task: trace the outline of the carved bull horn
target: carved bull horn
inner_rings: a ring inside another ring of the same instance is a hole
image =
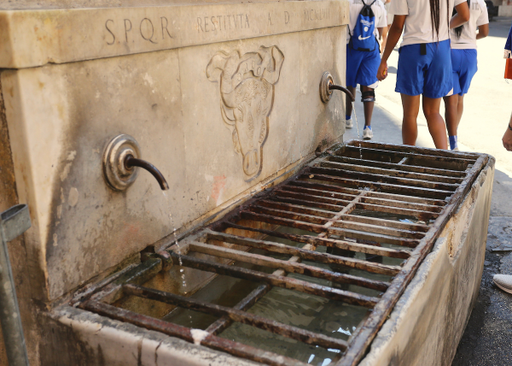
[[[213,56],[208,65],[206,70],[208,79],[211,81],[220,81],[220,88],[221,94],[227,106],[232,107],[234,106],[233,93],[232,93],[236,85],[232,79],[237,70],[240,58],[238,51],[234,51],[229,54],[223,51],[219,51]]]
[[[281,68],[284,60],[284,56],[280,50],[276,46],[268,47],[260,46],[260,54],[262,55],[263,61],[262,63],[264,67],[263,78],[264,79],[271,84],[274,85],[279,79]]]

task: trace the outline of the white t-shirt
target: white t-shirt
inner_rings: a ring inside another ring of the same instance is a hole
[[[377,28],[382,28],[387,26],[386,11],[383,4],[380,0],[376,0],[374,4],[370,6],[375,16],[375,35],[378,40],[379,38],[379,33]],[[351,33],[352,35],[356,24],[357,19],[363,7],[363,3],[362,0],[349,0],[349,7],[350,19],[349,26],[350,32],[347,36],[347,44],[349,41]],[[368,5],[372,4],[373,0],[363,0]]]
[[[484,25],[489,23],[487,7],[483,0],[470,0],[470,18],[468,22],[464,24],[460,38],[457,37],[453,29],[452,29],[450,34],[451,38],[451,47],[454,49],[477,49],[476,32],[478,26]]]
[[[430,13],[430,0],[391,0],[390,12],[396,15],[407,15],[405,21],[402,46],[413,44],[430,43],[439,41],[443,41],[449,38],[449,21],[452,17],[453,7],[467,1],[465,0],[449,0],[448,11],[446,0],[439,0],[440,10],[439,39],[433,30]]]

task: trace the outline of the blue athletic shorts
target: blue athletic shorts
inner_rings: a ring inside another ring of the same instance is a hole
[[[450,46],[450,40],[424,44],[419,44],[407,45],[400,48],[397,75],[397,82],[395,91],[406,95],[413,96],[422,94],[427,97],[432,98],[440,98],[450,93],[452,89],[452,70]],[[421,54],[424,47],[425,54]]]
[[[453,80],[453,94],[465,95],[468,91],[473,77],[477,71],[477,53],[476,49],[452,49],[451,52],[453,74],[452,72]]]
[[[355,50],[348,45],[347,46],[347,58],[346,81],[347,86],[356,87],[358,83],[363,86],[370,86],[378,81],[376,76],[381,59],[378,47],[373,51],[368,52]]]

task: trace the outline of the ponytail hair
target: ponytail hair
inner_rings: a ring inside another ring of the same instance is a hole
[[[439,40],[440,20],[440,1],[442,0],[430,0],[430,12],[432,28],[432,33],[434,36],[434,32],[436,36]],[[449,28],[450,17],[449,14],[449,0],[446,0],[447,16],[447,20],[448,30]]]

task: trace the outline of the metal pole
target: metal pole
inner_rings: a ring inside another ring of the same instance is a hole
[[[26,231],[31,225],[30,217],[27,205],[21,204],[12,207],[0,214],[0,231],[2,241],[0,251],[0,319],[3,335],[9,366],[29,366],[24,336],[11,267],[8,253],[7,242],[12,240]]]

